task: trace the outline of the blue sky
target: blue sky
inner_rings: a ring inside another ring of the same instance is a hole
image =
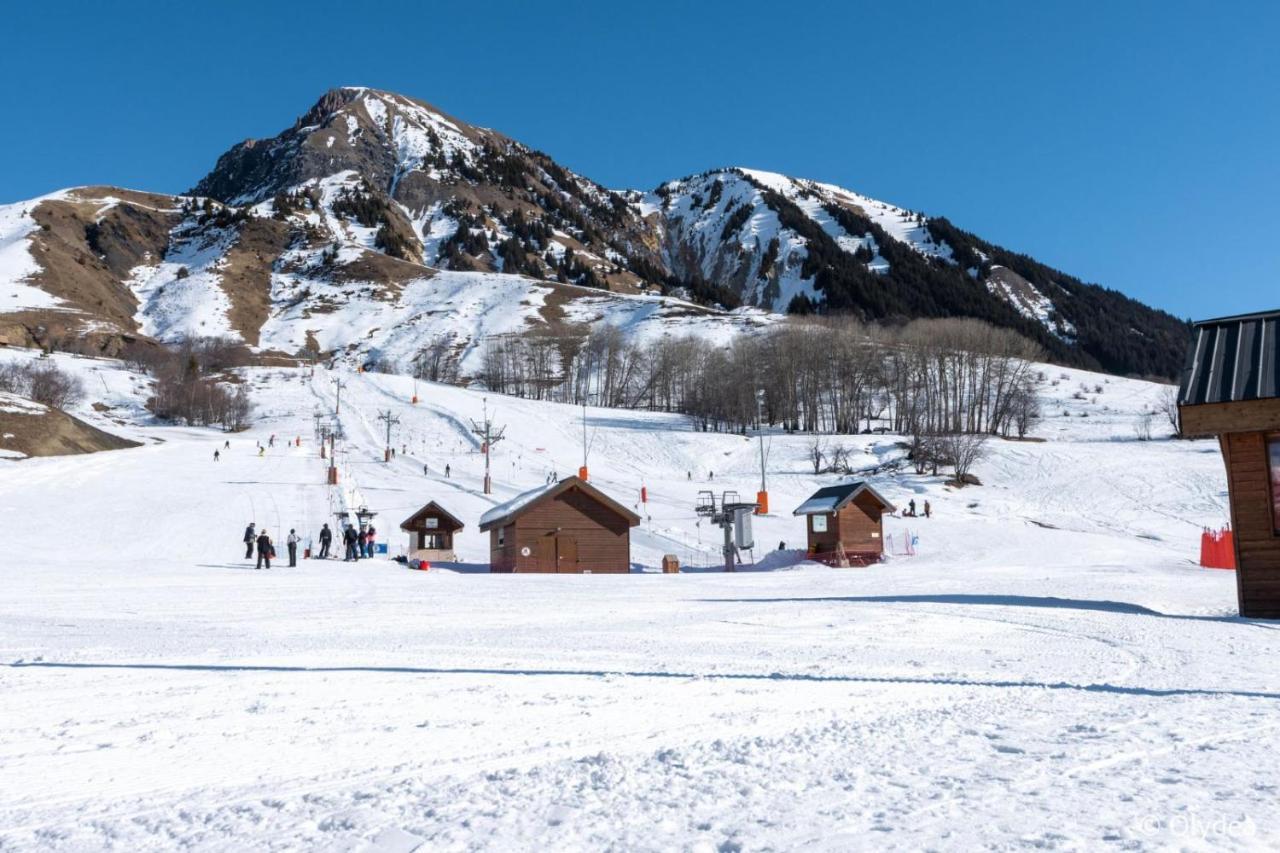
[[[744,165],[827,181],[950,220],[990,240],[1181,315],[1201,317],[1280,306],[1280,4],[1088,3],[504,3],[228,3],[67,3],[10,5],[0,28],[0,68],[8,95],[0,143],[0,202],[19,200],[65,186],[98,182],[173,193],[190,187],[231,143],[279,132],[332,85],[366,85],[414,95],[472,123],[495,127],[611,187],[651,188],[661,181],[723,165]]]

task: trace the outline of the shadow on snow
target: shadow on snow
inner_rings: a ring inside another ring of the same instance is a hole
[[[607,678],[616,677],[686,680],[712,680],[868,684],[1058,690],[1152,697],[1202,696],[1250,698],[1280,700],[1280,693],[1242,690],[1222,690],[1198,688],[1153,688],[1094,683],[1082,684],[1020,680],[991,680],[939,677],[828,675],[796,673],[696,673],[653,671],[401,667],[397,666],[316,666],[160,663],[94,663],[90,662],[16,661],[7,665],[11,669],[27,668],[235,673],[356,673],[454,676],[581,677]]]
[[[1125,602],[995,594],[919,594],[913,595],[806,597],[732,598],[700,599],[705,603],[758,603],[765,604],[794,603],[875,603],[940,604],[1065,609],[1149,616],[1170,619],[1232,623],[1277,630],[1280,626],[1236,616],[1179,614],[1166,614],[1141,605]]]

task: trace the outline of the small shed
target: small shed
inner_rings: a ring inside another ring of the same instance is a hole
[[[821,488],[792,513],[807,518],[808,554],[810,558],[839,565],[847,563],[867,564],[881,560],[884,548],[882,514],[894,512],[895,508],[865,481],[854,482]]]
[[[466,525],[434,501],[430,501],[401,524],[400,529],[408,533],[409,545],[407,555],[409,559],[450,562],[456,559],[453,542],[454,534],[462,530]]]
[[[1239,613],[1250,618],[1280,619],[1280,345],[1280,310],[1201,321],[1193,325],[1193,340],[1178,396],[1181,432],[1188,437],[1217,435],[1226,469],[1236,562]]]
[[[582,479],[572,476],[558,482],[526,492],[486,512],[480,519],[480,531],[490,533],[490,572],[593,573],[628,573],[630,569],[630,529],[640,522],[639,516]]]

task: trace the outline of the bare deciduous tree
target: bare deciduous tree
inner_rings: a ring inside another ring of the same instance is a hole
[[[1178,389],[1174,386],[1165,386],[1161,391],[1157,400],[1156,409],[1166,419],[1172,430],[1173,437],[1181,438],[1182,434],[1178,401]]]
[[[0,366],[0,390],[15,394],[53,408],[62,409],[75,405],[84,397],[83,385],[75,376],[60,369],[56,365],[48,363],[23,363]]]
[[[821,473],[823,468],[823,463],[825,459],[825,442],[818,436],[814,436],[807,449],[807,456],[812,466],[814,475]]]
[[[940,437],[939,443],[945,460],[952,466],[956,480],[963,483],[969,475],[973,466],[985,455],[987,435],[982,433],[953,433]]]
[[[1136,436],[1139,441],[1149,441],[1151,437],[1153,413],[1149,411],[1144,411],[1138,415],[1134,423],[1134,431]]]
[[[970,319],[916,321],[896,330],[865,326],[848,318],[806,318],[783,323],[760,335],[737,338],[727,346],[701,339],[665,337],[642,345],[630,342],[617,327],[601,325],[586,335],[574,329],[542,330],[494,337],[485,343],[479,379],[490,391],[538,399],[682,412],[692,418],[696,429],[740,432],[766,425],[781,425],[786,431],[828,434],[870,431],[876,419],[901,434],[922,435],[973,432],[1025,434],[1036,415],[1034,362],[1041,350],[1013,332]],[[434,344],[421,355],[415,369],[429,372],[439,353]]]

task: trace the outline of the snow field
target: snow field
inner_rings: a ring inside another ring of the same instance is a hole
[[[800,564],[773,571],[712,572],[718,532],[698,529],[692,507],[699,488],[757,489],[757,441],[692,431],[682,418],[656,413],[588,409],[591,481],[630,506],[644,483],[651,499],[633,536],[632,576],[493,576],[483,573],[488,539],[474,529],[482,511],[581,463],[581,408],[488,396],[488,413],[508,431],[494,453],[495,494],[480,495],[481,460],[467,426],[487,405],[482,393],[420,383],[401,377],[342,372],[343,484],[376,511],[381,540],[402,546],[397,523],[432,498],[465,521],[457,566],[418,573],[387,560],[315,562],[258,573],[242,558],[242,527],[254,519],[280,542],[290,526],[313,534],[334,504],[312,436],[312,411],[333,405],[329,371],[248,370],[262,419],[213,462],[227,437],[211,431],[148,425],[132,406],[146,391],[111,362],[58,357],[60,363],[109,388],[140,449],[0,464],[0,507],[15,519],[0,606],[0,849],[614,849],[671,850],[1003,848],[1256,849],[1280,838],[1274,807],[1275,740],[1280,635],[1271,624],[1234,619],[1234,577],[1193,566],[1200,526],[1221,524],[1226,507],[1222,462],[1210,442],[1136,442],[1131,421],[1160,391],[1149,384],[1048,367],[1043,442],[996,442],[976,471],[986,485],[952,492],[939,479],[903,473],[873,479],[890,501],[931,500],[934,519],[889,519],[886,532],[918,534],[918,554],[859,571]],[[806,436],[776,436],[769,451],[772,516],[757,520],[758,560],[781,541],[801,546],[803,525],[788,513],[823,482],[805,469]],[[892,435],[837,438],[874,465],[900,454]],[[378,409],[400,416],[396,461],[384,465]],[[652,573],[667,551],[700,570],[671,577]],[[124,433],[87,404],[76,415]],[[1081,382],[1105,391],[1072,399]]]

